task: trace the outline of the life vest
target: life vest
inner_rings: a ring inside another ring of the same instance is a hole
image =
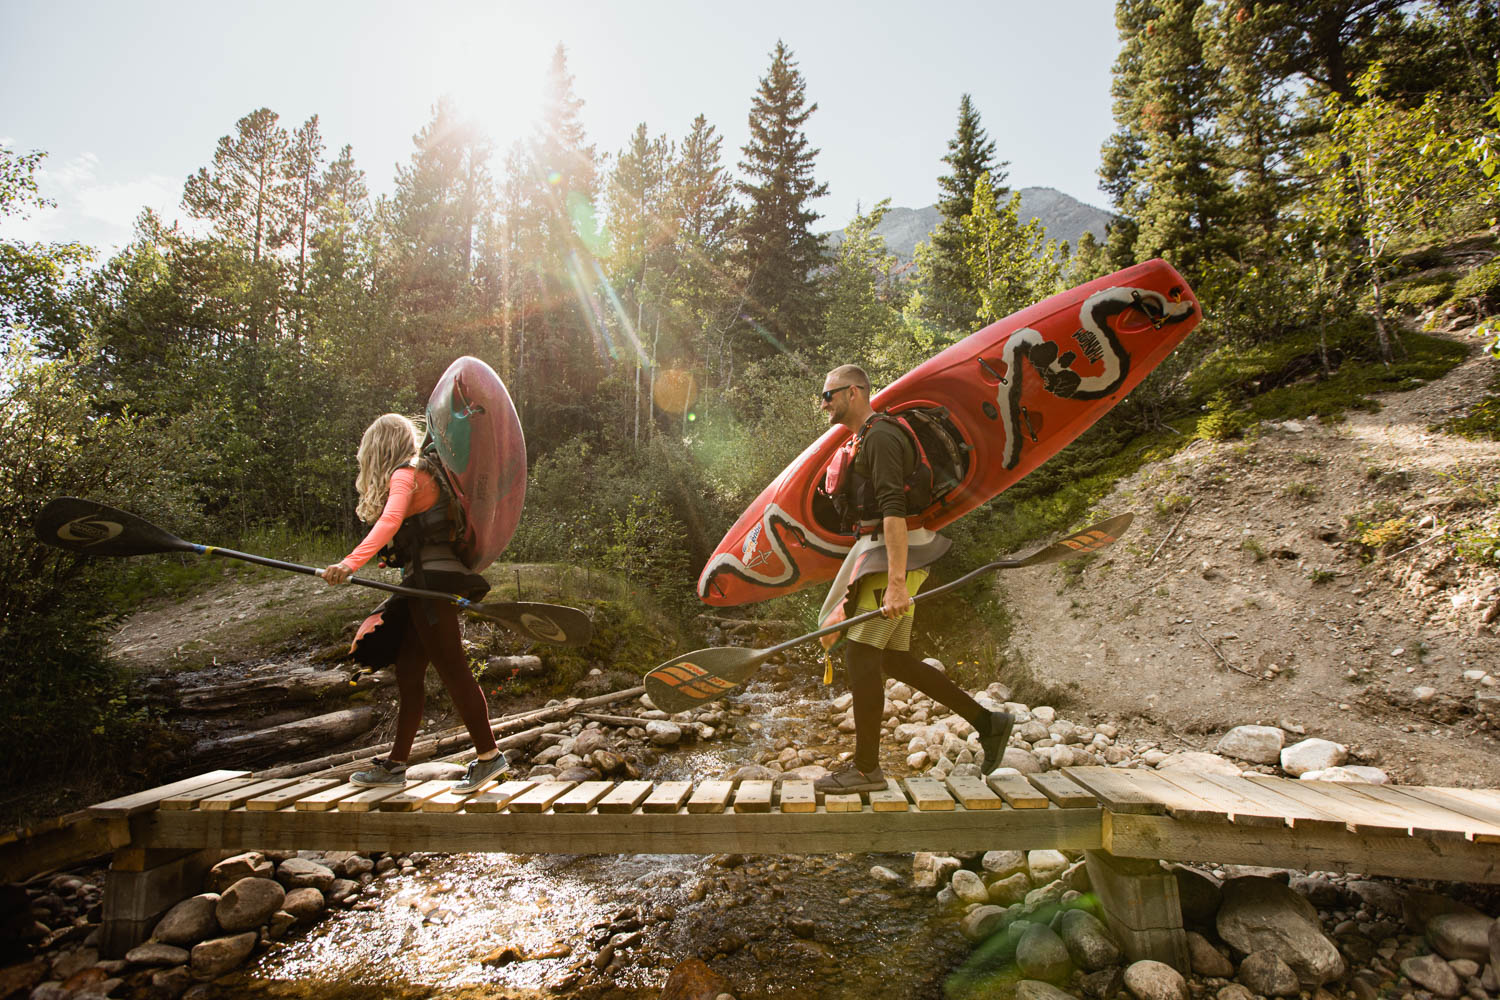
[[[914,467],[904,482],[908,526],[918,526],[923,513],[941,498],[934,495],[934,477],[932,465],[919,437],[905,416],[876,410],[860,428],[835,454],[826,468],[821,490],[831,500],[840,522],[839,531],[858,536],[879,528],[882,518],[876,499],[873,480],[856,472],[855,460],[869,430],[878,422],[890,422],[903,430],[915,453]]]
[[[390,542],[380,552],[381,565],[406,569],[406,574],[417,587],[424,587],[424,569],[468,572],[453,552],[453,543],[463,535],[462,505],[456,502],[446,471],[434,451],[425,451],[417,459],[417,469],[429,475],[438,486],[440,498],[430,509],[405,518]]]

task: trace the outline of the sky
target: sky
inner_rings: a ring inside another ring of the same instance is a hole
[[[0,221],[0,238],[79,241],[107,252],[128,242],[133,220],[145,206],[176,220],[184,179],[210,162],[216,143],[248,112],[268,106],[289,131],[316,113],[330,156],[348,142],[372,192],[388,192],[439,98],[451,98],[495,140],[497,176],[505,149],[530,135],[552,51],[564,45],[589,139],[602,152],[618,153],[638,124],[679,141],[700,112],[724,136],[723,160],[736,173],[752,98],[779,39],[791,49],[817,110],[804,127],[817,156],[814,175],[829,186],[815,230],[837,229],[882,198],[913,209],[935,203],[961,95],[969,93],[1014,187],[1047,186],[1105,208],[1097,177],[1100,146],[1111,131],[1110,70],[1118,49],[1111,0],[926,0],[759,0],[733,5],[716,0],[551,0],[547,2],[274,0],[240,3],[169,0],[0,0],[0,141],[14,152],[45,151],[40,187],[58,206]]]

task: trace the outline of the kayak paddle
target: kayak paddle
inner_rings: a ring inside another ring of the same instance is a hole
[[[170,552],[185,552],[236,559],[272,568],[310,575],[321,575],[316,568],[223,548],[188,542],[141,518],[118,509],[84,499],[65,497],[48,502],[33,522],[38,540],[78,553],[108,556],[129,556]],[[437,600],[456,605],[465,612],[496,622],[533,640],[567,646],[581,646],[591,641],[592,623],[584,612],[572,607],[526,602],[500,602],[481,604],[453,594],[410,588],[352,576],[348,582],[398,595]]]
[[[662,664],[647,673],[644,679],[647,692],[658,708],[670,713],[685,711],[722,697],[749,679],[762,663],[779,652],[881,615],[877,608],[765,649],[747,649],[736,647],[713,647],[685,654]],[[989,573],[1056,562],[1097,550],[1114,542],[1130,524],[1134,515],[1126,512],[1069,535],[1024,558],[995,561],[980,567],[955,580],[915,596],[912,603],[941,595]]]

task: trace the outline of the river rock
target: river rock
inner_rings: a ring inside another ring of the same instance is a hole
[[[1255,995],[1243,985],[1236,983],[1230,983],[1220,988],[1215,995],[1216,1000],[1255,1000]]]
[[[1072,970],[1072,963],[1068,949],[1057,933],[1044,924],[1032,924],[1022,935],[1017,944],[1016,963],[1022,974],[1028,978],[1056,982],[1063,982]]]
[[[1415,984],[1439,997],[1451,998],[1459,996],[1462,991],[1462,983],[1458,976],[1447,962],[1437,955],[1428,954],[1405,959],[1400,963],[1400,971]]]
[[[699,959],[690,958],[677,965],[669,975],[658,1000],[716,1000],[721,995],[730,991],[730,984],[725,978]]]
[[[1095,971],[1120,963],[1122,951],[1104,924],[1091,914],[1083,910],[1068,910],[1061,915],[1058,932],[1072,960],[1078,967],[1087,972]]]
[[[1496,921],[1482,914],[1442,913],[1431,918],[1427,924],[1425,934],[1427,940],[1434,950],[1447,959],[1467,959],[1483,963],[1490,960],[1490,932]]]
[[[1034,885],[1041,885],[1057,878],[1068,868],[1069,860],[1058,850],[1032,850],[1027,853],[1027,865]]]
[[[1187,931],[1186,936],[1191,968],[1194,974],[1206,977],[1221,978],[1231,978],[1235,972],[1235,967],[1230,960],[1202,935],[1194,931]]]
[[[1223,886],[1223,898],[1216,920],[1219,937],[1241,953],[1248,954],[1263,950],[1273,952],[1296,972],[1301,982],[1317,985],[1342,976],[1345,968],[1343,959],[1333,942],[1322,932],[1316,909],[1306,899],[1273,878],[1251,876],[1231,879]]]
[[[929,889],[943,883],[956,871],[962,867],[962,863],[954,857],[927,852],[916,852],[913,857],[913,886],[919,889]]]
[[[981,866],[984,871],[1003,879],[1018,872],[1027,872],[1027,863],[1026,856],[1022,851],[1009,850],[985,852],[981,860]]]
[[[977,942],[987,938],[1005,925],[1006,909],[996,905],[979,905],[968,911],[961,920],[959,926],[960,933],[968,940]]]
[[[1076,1000],[1072,995],[1046,982],[1027,979],[1016,983],[1014,990],[1014,1000]]]
[[[289,890],[298,888],[311,887],[322,891],[328,889],[337,877],[333,870],[325,865],[307,858],[288,858],[278,866],[277,877],[278,881]]]
[[[98,950],[92,948],[78,948],[60,952],[52,957],[51,972],[54,978],[65,981],[84,969],[94,966],[99,960]]]
[[[1261,764],[1278,764],[1285,741],[1284,732],[1278,727],[1255,725],[1241,725],[1228,730],[1216,745],[1216,751],[1220,754],[1240,760]]]
[[[585,757],[599,750],[612,748],[612,741],[609,734],[601,728],[584,729],[573,741],[572,752],[581,757]]]
[[[1045,770],[1044,766],[1038,758],[1031,752],[1014,747],[1007,747],[1002,757],[1001,766],[1011,768],[1022,774],[1040,773]]]
[[[1369,880],[1353,880],[1346,883],[1346,888],[1356,896],[1365,905],[1377,913],[1389,916],[1400,916],[1403,912],[1403,906],[1406,894],[1399,886],[1389,882]]]
[[[266,927],[266,934],[272,940],[278,940],[298,922],[297,917],[284,910],[279,910],[269,918]]]
[[[194,946],[191,952],[190,969],[196,978],[204,980],[214,979],[241,964],[252,952],[259,939],[259,935],[254,930],[239,934],[209,939]]]
[[[1184,977],[1175,969],[1164,963],[1152,960],[1141,960],[1128,965],[1124,972],[1124,985],[1137,1000],[1189,1000],[1189,991]]]
[[[682,735],[682,729],[674,723],[654,719],[646,724],[646,737],[654,746],[673,746],[680,742]]]
[[[1219,879],[1202,870],[1185,865],[1174,865],[1171,870],[1177,885],[1182,915],[1186,926],[1213,927],[1222,897],[1222,884]]]
[[[953,873],[950,885],[957,897],[965,903],[989,903],[989,892],[983,881],[978,874],[963,868]]]
[[[1263,950],[1250,953],[1240,964],[1237,979],[1254,993],[1266,997],[1293,997],[1299,995],[1300,985],[1298,974],[1284,961],[1273,952]]]
[[[309,922],[317,918],[326,909],[326,902],[323,892],[316,888],[307,886],[294,889],[287,893],[280,908],[293,916],[300,922]]]
[[[259,852],[245,852],[221,860],[212,867],[205,881],[205,888],[214,892],[221,892],[242,878],[249,877],[272,878],[274,874],[274,865]]]
[[[1309,738],[1284,748],[1280,756],[1280,763],[1283,770],[1294,776],[1299,776],[1308,771],[1322,770],[1344,764],[1348,756],[1347,747],[1339,743],[1317,738]]]
[[[286,895],[282,885],[271,879],[251,877],[242,879],[230,886],[219,900],[214,911],[219,925],[223,930],[231,932],[247,931],[259,928],[273,913],[282,908]]]
[[[1123,989],[1123,970],[1118,966],[1083,975],[1079,979],[1079,984],[1084,994],[1094,1000],[1113,1000]]]
[[[1028,875],[1023,871],[1009,876],[991,881],[988,886],[989,898],[990,902],[1005,905],[1022,902],[1032,887]]]
[[[151,966],[169,966],[186,964],[189,959],[189,952],[185,949],[159,942],[148,941],[129,950],[125,956],[125,960],[133,964]]]
[[[160,998],[164,1000],[181,996],[192,984],[191,973],[185,964],[169,968],[156,970],[151,973],[150,982],[152,991],[150,995],[153,999]]]
[[[1241,775],[1241,767],[1217,755],[1198,751],[1181,751],[1169,755],[1156,764],[1158,770],[1171,770],[1178,767],[1185,772],[1209,774],[1221,774],[1236,777]]]
[[[1428,891],[1414,890],[1405,894],[1401,901],[1401,914],[1407,930],[1415,934],[1423,934],[1431,920],[1441,914],[1479,914],[1474,908],[1447,895]]]
[[[220,928],[214,913],[221,896],[217,893],[204,893],[181,901],[168,910],[153,930],[152,938],[167,945],[190,946],[218,933]]]

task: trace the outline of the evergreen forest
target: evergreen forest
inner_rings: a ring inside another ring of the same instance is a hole
[[[460,354],[483,357],[501,374],[519,407],[531,464],[526,516],[505,560],[569,565],[629,582],[689,637],[696,626],[695,576],[730,522],[824,426],[813,397],[830,367],[858,358],[880,386],[990,322],[1054,293],[1142,260],[1164,256],[1191,281],[1205,308],[1203,325],[1132,397],[1046,468],[955,526],[951,575],[1080,522],[1117,477],[1200,436],[1230,437],[1268,416],[1336,415],[1368,394],[1455,364],[1454,345],[1422,336],[1421,325],[1500,312],[1500,258],[1460,275],[1439,266],[1456,247],[1482,261],[1494,257],[1500,197],[1500,14],[1493,0],[1118,0],[1113,130],[1098,164],[1116,219],[1105,241],[1060,245],[1019,214],[1002,149],[969,95],[956,93],[953,138],[932,153],[941,224],[902,268],[875,234],[887,201],[850,219],[821,219],[813,204],[826,192],[805,125],[818,112],[817,81],[803,77],[790,31],[747,98],[750,140],[734,150],[702,115],[680,136],[654,130],[647,107],[625,148],[601,151],[585,132],[565,47],[555,49],[539,126],[507,147],[445,100],[419,123],[390,195],[374,198],[357,150],[268,108],[247,109],[181,186],[181,225],[143,211],[129,245],[107,257],[82,244],[0,241],[0,705],[0,775],[11,781],[42,766],[128,770],[149,742],[151,718],[104,643],[112,623],[144,599],[171,591],[189,559],[91,562],[33,542],[31,519],[55,495],[83,496],[135,511],[182,536],[286,558],[315,550],[333,558],[362,531],[354,516],[355,445],[369,420],[388,409],[419,416],[435,379]],[[0,214],[27,214],[45,206],[35,178],[46,151],[0,148]],[[818,234],[845,227],[836,251]]]

